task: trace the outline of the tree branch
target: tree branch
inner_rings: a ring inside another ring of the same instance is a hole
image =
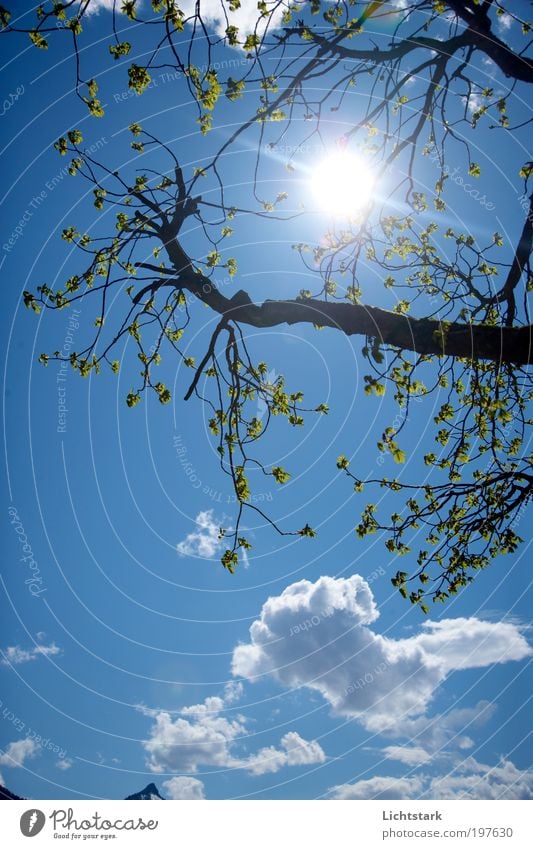
[[[524,271],[528,266],[533,244],[533,193],[529,199],[529,209],[513,260],[511,267],[504,285],[498,294],[494,297],[493,301],[501,302],[507,299],[508,305],[507,317],[506,321],[508,325],[512,324],[516,312],[516,308],[514,291],[520,280]]]
[[[474,6],[475,11],[469,10],[463,0],[448,0],[448,5],[456,15],[468,24],[467,32],[471,46],[482,51],[494,61],[505,75],[529,83],[533,82],[533,63],[531,59],[525,56],[521,56],[513,52],[508,45],[494,34],[491,28],[491,22],[486,8],[480,9]]]
[[[194,279],[179,276],[179,286],[189,291],[215,311],[229,319],[258,328],[270,327],[285,323],[289,324],[304,323],[337,329],[348,335],[363,335],[377,338],[385,344],[426,355],[450,356],[476,360],[486,360],[524,365],[533,363],[533,326],[504,327],[453,322],[448,323],[426,318],[419,319],[399,314],[377,307],[314,299],[296,300],[266,300],[260,305],[252,303],[248,295],[240,290],[231,300],[220,293],[212,281],[197,274]]]

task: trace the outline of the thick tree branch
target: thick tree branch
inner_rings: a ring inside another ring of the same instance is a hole
[[[320,45],[319,56],[329,54],[354,61],[369,62],[380,64],[404,58],[408,54],[418,49],[435,51],[435,55],[444,55],[450,58],[459,50],[468,47],[481,51],[491,58],[506,76],[528,83],[533,82],[533,62],[530,58],[516,54],[512,49],[493,33],[490,27],[490,20],[483,17],[476,19],[474,15],[467,15],[464,4],[449,2],[450,8],[468,24],[468,28],[464,32],[445,41],[427,37],[406,37],[386,50],[376,48],[375,50],[350,48],[313,32],[313,40]]]
[[[317,33],[312,33],[313,40],[320,46],[319,55],[328,54],[335,55],[340,58],[363,62],[367,61],[376,64],[380,64],[401,59],[414,50],[421,49],[427,52],[434,51],[436,55],[444,55],[450,58],[457,50],[472,45],[466,33],[453,37],[446,41],[440,41],[434,38],[426,37],[406,37],[400,42],[385,50],[377,48],[371,49],[364,49],[350,48],[329,39]]]
[[[196,274],[193,279],[180,277],[177,285],[189,291],[215,311],[229,319],[258,328],[270,327],[285,323],[290,324],[304,323],[337,329],[348,335],[363,335],[377,338],[385,344],[426,355],[448,356],[525,365],[533,362],[533,326],[515,327],[502,327],[487,325],[473,325],[455,322],[447,323],[427,318],[418,319],[396,313],[377,307],[314,299],[298,300],[267,300],[260,305],[252,303],[247,294],[241,290],[231,299],[224,296],[211,281]],[[169,280],[160,285],[172,285]]]
[[[530,58],[518,55],[503,41],[493,33],[487,7],[470,9],[462,0],[448,0],[448,5],[456,15],[468,24],[467,33],[470,45],[483,52],[492,59],[506,76],[529,83],[533,82],[533,63]]]

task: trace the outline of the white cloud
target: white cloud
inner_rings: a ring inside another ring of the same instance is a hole
[[[391,760],[395,760],[410,766],[418,766],[430,762],[431,756],[423,747],[403,746],[388,746],[382,750],[384,755]]]
[[[212,27],[219,36],[224,35],[228,24],[237,26],[242,35],[256,31],[260,36],[268,22],[270,30],[278,25],[284,11],[283,4],[276,4],[273,16],[262,21],[258,12],[257,3],[250,0],[243,0],[239,9],[229,13],[227,5],[218,0],[202,0],[201,9],[202,19],[205,24]],[[186,16],[193,13],[196,0],[182,0],[180,5]]]
[[[245,733],[245,727],[239,719],[229,720],[219,714],[224,708],[224,701],[217,697],[210,697],[202,704],[182,709],[182,715],[173,720],[168,713],[162,711],[156,714],[155,722],[150,731],[150,739],[143,744],[149,755],[148,767],[155,772],[171,771],[184,772],[196,772],[200,764],[207,764],[225,766],[231,761],[229,747],[236,738]]]
[[[226,5],[220,0],[202,0],[201,5],[202,21],[207,27],[211,27],[219,36],[224,36],[228,23],[239,28],[241,36],[256,31],[259,35],[263,32],[267,23],[271,29],[279,25],[284,9],[281,4],[276,3],[271,18],[262,19],[257,8],[257,3],[250,0],[242,0],[240,8],[231,13]],[[89,14],[97,14],[103,10],[112,11],[115,1],[117,9],[120,13],[121,3],[114,0],[91,0],[87,12]],[[182,0],[179,5],[186,18],[195,14],[196,0]],[[149,17],[152,10],[147,3],[138,2],[137,7],[148,6],[144,11]]]
[[[237,701],[242,697],[243,691],[243,686],[242,682],[230,681],[226,683],[224,690],[224,701],[226,705],[232,704]]]
[[[221,697],[209,697],[203,703],[182,708],[178,717],[173,719],[168,712],[160,711],[155,714],[149,737],[143,744],[149,757],[147,764],[154,773],[165,771],[195,773],[200,766],[216,766],[222,768],[241,769],[256,775],[277,771],[286,766],[295,766],[325,762],[326,756],[318,743],[304,740],[295,732],[286,733],[281,741],[281,748],[266,747],[251,755],[239,756],[233,751],[236,741],[249,733],[246,724],[246,718],[239,714],[231,720],[222,715],[227,703]]]
[[[290,732],[281,737],[281,749],[277,749],[273,746],[262,748],[255,754],[242,761],[242,767],[254,775],[277,772],[285,766],[299,766],[322,763],[327,759],[320,745],[315,741],[306,741],[296,732]]]
[[[410,4],[411,6],[410,0],[395,0],[393,5],[398,11],[404,13],[401,18],[404,20],[408,20],[411,15],[412,9],[409,9]]]
[[[61,653],[61,649],[54,643],[49,644],[51,645],[37,644],[31,649],[24,649],[18,645],[16,646],[8,646],[6,649],[0,650],[3,656],[0,662],[4,666],[16,665],[32,661],[42,656],[53,656]]]
[[[377,776],[370,779],[357,782],[353,784],[344,784],[335,786],[331,790],[332,798],[341,800],[354,799],[392,799],[396,800],[418,798],[423,786],[423,781],[420,777],[398,778],[386,776]]]
[[[489,799],[493,800],[502,799],[516,800],[523,799],[533,799],[533,771],[521,771],[511,761],[502,759],[497,766],[492,767],[469,758],[452,768],[449,773],[439,776],[419,775],[408,777],[375,776],[371,779],[333,787],[330,791],[334,799],[439,799],[460,800]]]
[[[195,556],[207,558],[211,558],[222,549],[222,542],[219,538],[219,534],[220,524],[215,521],[214,517],[213,510],[206,511],[200,511],[196,517],[195,522],[197,528],[198,529],[186,535],[185,539],[177,544],[177,551],[180,556]]]
[[[176,776],[162,783],[167,795],[174,800],[201,800],[205,799],[205,788],[203,782],[195,778],[186,776]]]
[[[505,31],[510,29],[513,23],[513,19],[511,15],[507,13],[497,16],[498,29]]]
[[[419,717],[402,719],[400,731],[392,718],[390,725],[383,727],[383,732],[390,736],[407,738],[411,744],[422,746],[425,750],[434,754],[441,754],[452,749],[465,750],[471,748],[474,744],[472,739],[465,732],[471,732],[476,728],[486,723],[496,713],[496,705],[486,701],[479,701],[475,706],[464,708],[455,708],[444,714],[437,714],[430,716],[424,715]]]
[[[482,96],[481,92],[475,91],[471,91],[467,97],[462,98],[463,103],[467,103],[468,111],[471,113],[475,113],[479,111],[481,107],[486,105],[486,100]]]
[[[29,738],[24,738],[10,743],[7,747],[0,755],[0,765],[12,767],[22,767],[26,759],[34,758],[40,750],[40,746],[33,740]]]
[[[69,758],[64,758],[59,760],[55,764],[58,769],[59,769],[64,771],[70,769],[73,765],[73,760]]]
[[[101,10],[112,11],[115,3],[116,3],[116,8],[119,12],[122,4],[115,1],[117,0],[91,0],[87,8],[86,14],[98,14]]]
[[[430,785],[427,792],[429,798],[442,799],[533,799],[533,770],[523,771],[519,769],[509,760],[501,759],[498,765],[493,767],[480,763],[473,758],[469,758],[447,775],[431,779]]]
[[[320,693],[338,714],[356,718],[369,730],[382,732],[396,729],[400,718],[414,720],[428,724],[426,711],[436,690],[449,674],[456,670],[470,669],[525,658],[533,653],[517,624],[484,622],[475,618],[464,618],[425,623],[419,634],[405,639],[392,639],[375,632],[370,626],[379,616],[370,587],[358,574],[346,579],[323,576],[314,583],[304,580],[290,585],[278,596],[269,598],[263,606],[260,616],[250,627],[250,643],[235,647],[232,666],[234,675],[253,680],[269,675],[292,689],[304,687]]]
[[[406,642],[418,645],[429,656],[437,657],[445,673],[463,669],[481,668],[496,663],[520,660],[533,653],[516,623],[502,622],[494,623],[470,617],[443,620],[439,622],[429,621],[423,623],[423,632]]]

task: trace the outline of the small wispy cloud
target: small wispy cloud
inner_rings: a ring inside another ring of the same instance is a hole
[[[513,21],[512,17],[509,13],[505,13],[497,17],[498,28],[503,31],[507,31],[511,28]]]
[[[2,656],[0,663],[5,666],[17,665],[33,661],[43,656],[52,656],[60,654],[62,650],[54,643],[47,645],[40,643],[36,644],[32,649],[25,649],[18,645],[5,648],[0,650]]]
[[[481,92],[475,91],[471,91],[467,97],[462,98],[463,102],[467,104],[468,111],[471,113],[477,113],[481,107],[485,105],[485,101],[482,96]]]
[[[224,701],[226,705],[230,705],[239,700],[242,696],[244,688],[242,682],[230,681],[226,683],[224,690]]]
[[[215,519],[213,510],[206,510],[198,513],[194,521],[196,526],[195,530],[186,535],[186,537],[176,545],[177,551],[180,556],[194,556],[206,558],[211,558],[222,549],[222,541],[219,537],[220,525]]]
[[[425,764],[431,761],[431,756],[424,748],[417,746],[389,746],[382,750],[384,754],[388,759],[398,761],[410,766],[417,766]]]

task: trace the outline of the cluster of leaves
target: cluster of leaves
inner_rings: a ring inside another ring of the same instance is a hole
[[[404,597],[428,612],[427,599],[442,602],[472,581],[476,572],[484,568],[497,556],[514,552],[521,541],[517,529],[533,491],[532,456],[528,451],[527,428],[531,423],[526,411],[533,394],[529,380],[517,374],[513,367],[491,363],[473,363],[459,360],[439,367],[438,388],[446,395],[435,415],[435,449],[422,457],[429,474],[417,485],[405,482],[404,477],[361,480],[350,471],[348,458],[340,456],[336,464],[354,483],[355,492],[360,492],[371,483],[388,492],[387,503],[397,497],[399,507],[390,516],[390,521],[380,519],[378,505],[371,503],[366,505],[356,531],[360,538],[381,531],[388,552],[395,558],[409,554],[418,542],[418,535],[424,533],[424,540],[416,555],[416,567],[410,572],[398,571],[391,581]],[[405,456],[397,457],[395,436],[406,424],[409,414],[406,410],[398,429],[387,428],[377,448],[383,452],[387,440],[395,461],[404,462]],[[444,482],[438,482],[439,473],[445,476]],[[408,583],[419,584],[409,591]]]

